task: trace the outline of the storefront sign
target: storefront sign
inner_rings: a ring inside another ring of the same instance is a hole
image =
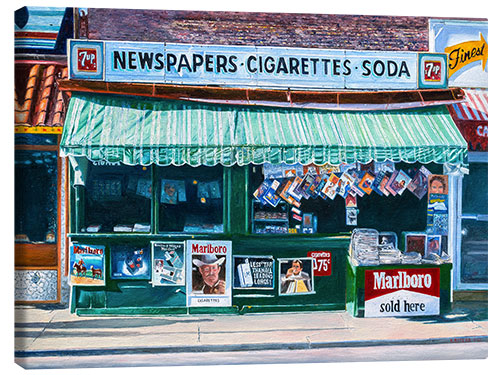
[[[314,288],[314,277],[313,258],[290,258],[286,259],[278,259],[279,263],[280,279],[279,295],[298,295],[315,293]]]
[[[446,68],[446,55],[411,52],[338,50],[249,46],[231,46],[129,42],[93,41],[69,40],[69,55],[70,79],[80,79],[103,80],[109,82],[134,82],[201,85],[210,84],[251,87],[358,89],[413,89],[429,87],[443,88],[447,86]]]
[[[219,307],[224,306],[231,306],[231,277],[232,245],[231,241],[202,241],[186,240],[187,256],[187,306]]]
[[[488,21],[472,21],[435,19],[430,21],[430,51],[441,53],[443,52],[448,54],[448,73],[450,86],[482,88],[488,88]]]
[[[101,246],[78,244],[72,244],[70,251],[70,263],[71,267],[69,281],[69,285],[101,286],[105,285],[104,262],[105,250],[105,246]]]
[[[234,269],[233,274],[234,282],[233,287],[236,289],[274,289],[274,261],[272,256],[234,256]]]
[[[152,265],[153,269],[152,274],[152,286],[174,286],[185,285],[185,265],[184,261],[185,257],[185,250],[184,242],[151,242],[152,252]]]
[[[332,269],[332,259],[330,251],[308,251],[307,256],[313,259],[313,264],[314,276],[330,276]]]
[[[111,247],[111,279],[145,279],[149,280],[151,277],[151,255],[149,247],[137,247],[126,245],[119,245]]]
[[[365,317],[410,316],[438,315],[440,312],[440,272],[439,268],[430,268],[426,269],[395,269],[365,270]]]

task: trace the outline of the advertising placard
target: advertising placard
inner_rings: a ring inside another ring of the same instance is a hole
[[[185,246],[184,242],[155,242],[157,241],[151,243],[152,253],[152,265],[153,269],[152,274],[152,286],[176,286],[185,285]]]
[[[448,73],[450,86],[480,88],[488,88],[488,72],[489,68],[488,59],[488,21],[482,21],[451,20],[439,19],[431,19],[429,22],[430,31],[429,35],[430,45],[430,51],[448,54]]]
[[[69,281],[69,285],[101,286],[105,285],[104,264],[105,246],[87,245],[75,243],[70,247],[70,263],[71,267]]]
[[[236,289],[274,289],[274,259],[270,256],[233,256],[234,265],[234,269],[233,273],[234,279],[233,287]]]
[[[278,259],[279,263],[280,279],[279,295],[294,295],[311,294],[315,293],[314,288],[314,277],[313,258],[288,258],[286,259]]]
[[[213,307],[231,306],[231,278],[230,274],[232,265],[232,241],[188,240],[186,243],[187,257],[186,261],[187,267],[187,306],[192,307],[196,306]]]
[[[291,48],[262,46],[210,45],[153,42],[103,41],[92,41],[93,47],[86,48],[86,41],[72,40],[69,43],[70,52],[68,65],[71,79],[84,79],[103,80],[109,82],[133,82],[202,85],[213,84],[237,87],[361,89],[416,89],[420,87],[445,88],[447,83],[446,70],[446,54],[426,54],[421,57],[418,52],[402,51],[363,51],[351,50]],[[92,60],[90,64],[87,55]],[[96,43],[103,43],[100,47]]]
[[[150,247],[138,247],[126,245],[117,245],[111,247],[111,254],[110,258],[111,264],[111,279],[151,279],[151,263],[150,265],[151,258]]]
[[[308,251],[307,256],[313,259],[313,264],[314,276],[330,276],[332,272],[332,257],[330,251],[326,251],[320,250],[322,251]]]
[[[365,317],[411,316],[439,315],[440,311],[440,272],[439,268],[428,268],[424,269],[403,269],[365,270]]]

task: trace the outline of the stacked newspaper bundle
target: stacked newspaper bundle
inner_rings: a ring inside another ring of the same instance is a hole
[[[351,239],[351,248],[352,250],[351,255],[353,263],[364,266],[375,265],[379,265],[378,240],[378,231],[371,229],[360,229],[356,228],[353,232]]]
[[[422,258],[421,263],[424,264],[436,264],[438,265],[443,263],[440,256],[438,254],[434,253],[429,253],[426,257]]]
[[[378,247],[379,253],[379,258],[380,264],[397,264],[401,263],[401,258],[402,258],[400,250],[393,247],[392,244],[388,244],[390,245],[381,245]]]
[[[401,263],[404,264],[420,264],[422,258],[420,253],[416,252],[407,252],[402,255]]]

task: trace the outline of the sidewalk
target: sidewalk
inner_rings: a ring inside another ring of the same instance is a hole
[[[451,312],[441,316],[405,318],[353,318],[346,311],[277,314],[205,315],[92,317],[71,315],[68,310],[51,307],[15,307],[15,357],[76,356],[114,354],[127,354],[132,348],[134,353],[219,352],[288,349],[304,349],[338,347],[476,342],[488,341],[488,315],[486,302],[456,302]]]

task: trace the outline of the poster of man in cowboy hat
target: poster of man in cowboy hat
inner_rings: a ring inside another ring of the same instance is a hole
[[[187,241],[187,247],[188,255],[187,264],[191,266],[191,270],[188,274],[188,293],[187,297],[188,301],[188,306],[231,306],[231,280],[230,275],[232,255],[230,241]]]

